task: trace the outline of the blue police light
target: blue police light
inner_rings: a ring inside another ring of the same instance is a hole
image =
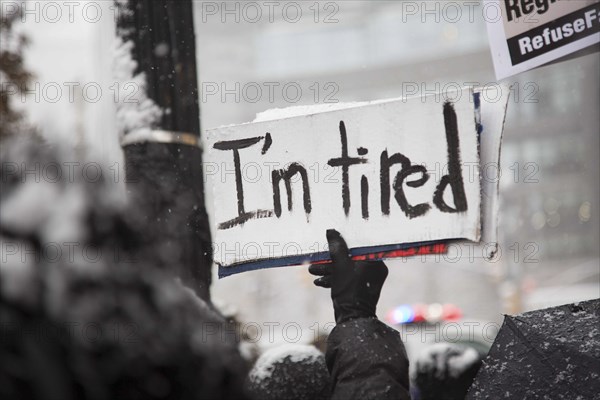
[[[401,324],[413,322],[415,318],[415,314],[412,306],[408,305],[402,305],[395,308],[392,313],[392,321],[397,324]]]

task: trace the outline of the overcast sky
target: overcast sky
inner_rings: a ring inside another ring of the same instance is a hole
[[[29,95],[24,105],[30,121],[36,125],[43,136],[51,140],[62,139],[72,146],[76,145],[79,131],[83,134],[84,140],[92,150],[90,157],[110,162],[120,160],[120,152],[114,127],[113,92],[111,88],[111,47],[114,36],[114,20],[110,1],[93,2],[85,1],[74,7],[65,2],[39,2],[29,1],[20,28],[29,38],[30,44],[26,51],[26,66],[35,76],[31,86],[35,94]]]

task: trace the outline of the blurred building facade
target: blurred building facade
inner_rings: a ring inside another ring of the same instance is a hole
[[[513,313],[545,306],[600,296],[598,151],[599,145],[599,79],[600,57],[597,53],[537,69],[505,81],[511,92],[502,151],[500,230],[501,258],[495,263],[461,261],[453,263],[430,259],[389,262],[391,273],[380,303],[380,314],[401,303],[454,303],[463,309],[466,318],[500,321],[502,312]],[[211,2],[196,2],[199,72],[204,91],[202,101],[203,128],[251,121],[256,113],[272,108],[340,101],[361,101],[422,94],[469,85],[484,86],[495,82],[484,18],[486,11],[480,2],[351,1],[304,4],[301,8],[303,16],[294,22],[297,7],[290,6],[286,15],[283,2],[273,13],[273,22],[267,19],[265,6],[260,20],[254,10],[216,9]],[[289,320],[308,326],[315,322],[332,320],[328,296],[313,288],[305,268],[290,268],[274,271],[259,271],[215,282],[213,294],[238,304],[242,317],[252,321]],[[281,92],[287,83],[288,94]]]

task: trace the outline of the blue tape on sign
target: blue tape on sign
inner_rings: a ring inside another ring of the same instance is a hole
[[[218,273],[219,279],[236,274],[256,270],[283,267],[330,260],[330,256],[329,252],[319,252],[310,254],[285,257],[281,258],[260,260],[226,267],[219,266]],[[403,250],[447,242],[448,241],[436,241],[409,243],[390,245],[374,246],[350,249],[351,256],[356,256],[367,255],[382,252],[387,252],[397,250]]]

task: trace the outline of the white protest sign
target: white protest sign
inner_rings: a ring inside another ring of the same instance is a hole
[[[479,138],[479,169],[481,189],[481,237],[478,243],[463,241],[453,241],[446,247],[451,254],[447,257],[464,257],[469,260],[480,259],[492,261],[500,255],[501,250],[498,245],[499,186],[501,176],[500,151],[508,102],[511,90],[507,85],[487,85],[482,88],[475,88],[475,107],[480,116],[475,119],[480,121]],[[273,120],[348,108],[371,104],[377,102],[363,103],[336,103],[289,107],[284,109],[271,109],[258,114],[255,122],[260,121]],[[445,96],[442,92],[437,96]]]
[[[600,1],[594,0],[486,0],[485,5],[489,40],[497,79],[502,79],[535,68],[596,44],[600,42]],[[491,9],[498,10],[496,14]]]
[[[219,128],[206,132],[206,163],[211,166],[207,178],[213,201],[211,220],[214,236],[214,259],[222,268],[250,261],[280,259],[326,252],[325,229],[335,228],[343,234],[350,248],[360,248],[402,243],[418,243],[457,238],[478,241],[480,237],[480,192],[478,146],[472,90],[456,92],[453,101],[441,102],[439,96],[396,100],[289,118]]]

